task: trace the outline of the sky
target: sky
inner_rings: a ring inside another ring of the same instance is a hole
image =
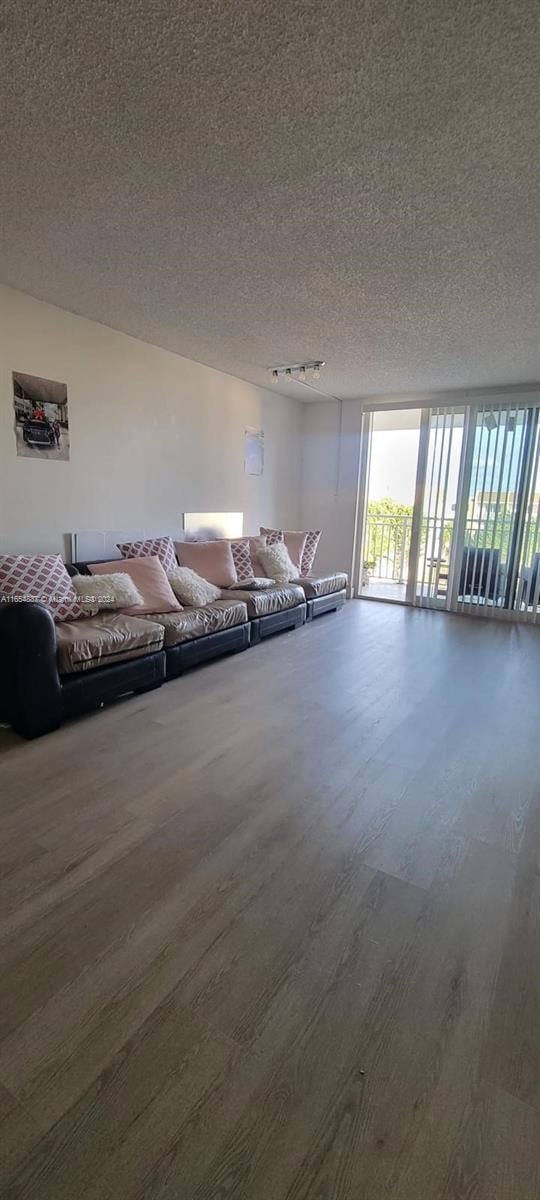
[[[410,505],[414,503],[419,436],[419,428],[402,428],[397,430],[385,429],[373,431],[370,470],[369,501],[390,497],[399,502]],[[512,427],[509,422],[505,436],[506,423],[502,424],[501,429],[481,427],[477,429],[471,483],[471,494],[483,492],[514,490],[517,484],[524,427],[521,420]],[[457,489],[463,430],[459,426],[453,430],[450,458],[445,516],[453,516]],[[436,461],[432,495],[437,493],[439,464],[439,454]],[[429,458],[426,485],[426,501],[430,494],[431,462]],[[444,486],[444,475],[446,468],[446,453],[443,459],[441,475],[441,491]],[[442,434],[438,434],[438,444],[440,448]]]
[[[414,503],[419,437],[419,429],[373,431],[372,439],[369,491],[369,501],[389,497],[399,502],[410,505]],[[452,441],[448,481],[446,515],[452,515],[456,497],[462,436],[462,429],[455,431]],[[429,489],[430,473],[428,461],[428,475],[427,484]],[[446,466],[443,461],[443,474]],[[438,472],[438,461],[435,470]]]

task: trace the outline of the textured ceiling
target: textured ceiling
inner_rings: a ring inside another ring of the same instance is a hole
[[[0,18],[2,281],[43,299],[260,384],[268,382],[268,366],[320,356],[328,365],[318,386],[341,396],[515,383],[539,379],[539,297],[538,56],[540,6],[533,0],[284,0],[3,0]],[[289,393],[306,400],[312,394],[293,383]]]

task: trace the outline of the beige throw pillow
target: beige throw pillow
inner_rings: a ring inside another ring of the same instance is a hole
[[[180,602],[191,607],[201,607],[211,603],[221,597],[221,589],[197,574],[193,569],[186,567],[178,567],[168,572],[168,580],[175,595]]]
[[[130,576],[122,572],[114,572],[106,575],[78,575],[73,577],[72,582],[80,603],[90,615],[102,610],[113,610],[124,609],[134,605],[139,606],[143,604],[142,596]]]
[[[298,569],[291,560],[289,553],[285,544],[281,542],[270,546],[267,546],[259,551],[259,557],[268,576],[272,577],[277,583],[286,583],[298,577]]]

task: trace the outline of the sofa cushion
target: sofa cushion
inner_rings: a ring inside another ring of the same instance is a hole
[[[164,632],[164,644],[166,648],[222,631],[247,622],[248,616],[245,602],[236,600],[224,599],[217,600],[206,606],[195,608],[185,608],[179,613],[166,613],[154,616],[148,620],[161,622]]]
[[[144,618],[108,612],[70,622],[62,622],[57,625],[57,656],[58,668],[61,674],[70,674],[112,664],[159,651],[163,647],[164,633],[162,624]]]
[[[81,604],[85,610],[85,615],[92,615],[99,610],[124,610],[129,607],[142,606],[143,600],[130,575],[123,572],[115,572],[110,574],[96,575],[73,575],[73,585]]]
[[[272,587],[261,591],[250,591],[240,592],[235,590],[235,596],[240,597],[246,604],[249,617],[252,619],[283,611],[301,604],[305,603],[305,596],[302,588],[295,584],[276,584]]]
[[[143,606],[130,606],[127,615],[149,615],[157,612],[180,611],[181,607],[172,590],[163,567],[157,556],[118,560],[107,563],[91,563],[87,565],[91,574],[109,574],[114,571],[127,573],[131,577],[143,599]]]
[[[204,542],[174,542],[178,560],[180,565],[191,568],[199,575],[220,588],[225,588],[236,582],[237,578],[230,542],[224,539]]]
[[[150,557],[157,557],[166,571],[172,570],[176,565],[176,558],[173,540],[170,536],[163,536],[116,544],[123,558]]]
[[[278,543],[268,546],[260,552],[260,557],[265,571],[265,575],[273,579],[277,583],[285,583],[293,581],[298,574],[299,568],[292,560],[285,543]]]
[[[41,603],[49,609],[55,621],[74,620],[86,616],[85,609],[79,604],[72,580],[60,555],[0,555],[0,602],[20,601]]]
[[[310,599],[334,593],[347,588],[348,578],[344,572],[336,572],[325,575],[300,577],[295,582],[301,586],[307,599]]]
[[[276,581],[268,577],[254,577],[250,580],[232,585],[225,592],[230,592],[246,590],[252,591],[265,590],[274,586]]]
[[[307,533],[303,531],[290,531],[272,530],[267,533],[265,530],[263,535],[267,537],[267,545],[270,546],[281,544],[285,545],[292,561],[299,572],[302,568],[302,561],[306,543]]]
[[[194,607],[201,607],[207,605],[220,598],[221,590],[217,586],[200,576],[190,568],[177,566],[173,570],[168,572],[168,580],[175,594],[183,606]]]
[[[302,554],[299,564],[302,575],[308,576],[312,569],[321,535],[321,530],[299,531],[287,531],[260,527],[261,534],[265,535],[269,545],[284,541],[288,547],[291,557],[295,562],[295,555],[298,544],[297,538],[304,538]]]
[[[231,539],[230,545],[238,583],[250,582],[254,577],[254,570],[251,556],[250,539],[247,537],[240,539]]]
[[[262,536],[247,536],[243,538],[231,539],[230,544],[238,583],[249,583],[256,577],[263,576],[262,565],[258,553],[266,547],[266,538]]]

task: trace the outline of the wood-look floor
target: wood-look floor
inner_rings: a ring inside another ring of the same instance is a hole
[[[343,612],[192,673],[152,694],[131,699],[31,744],[0,733],[1,842],[0,1123],[2,1195],[8,1200],[473,1200],[539,1200],[540,1182],[540,631],[358,601]]]

